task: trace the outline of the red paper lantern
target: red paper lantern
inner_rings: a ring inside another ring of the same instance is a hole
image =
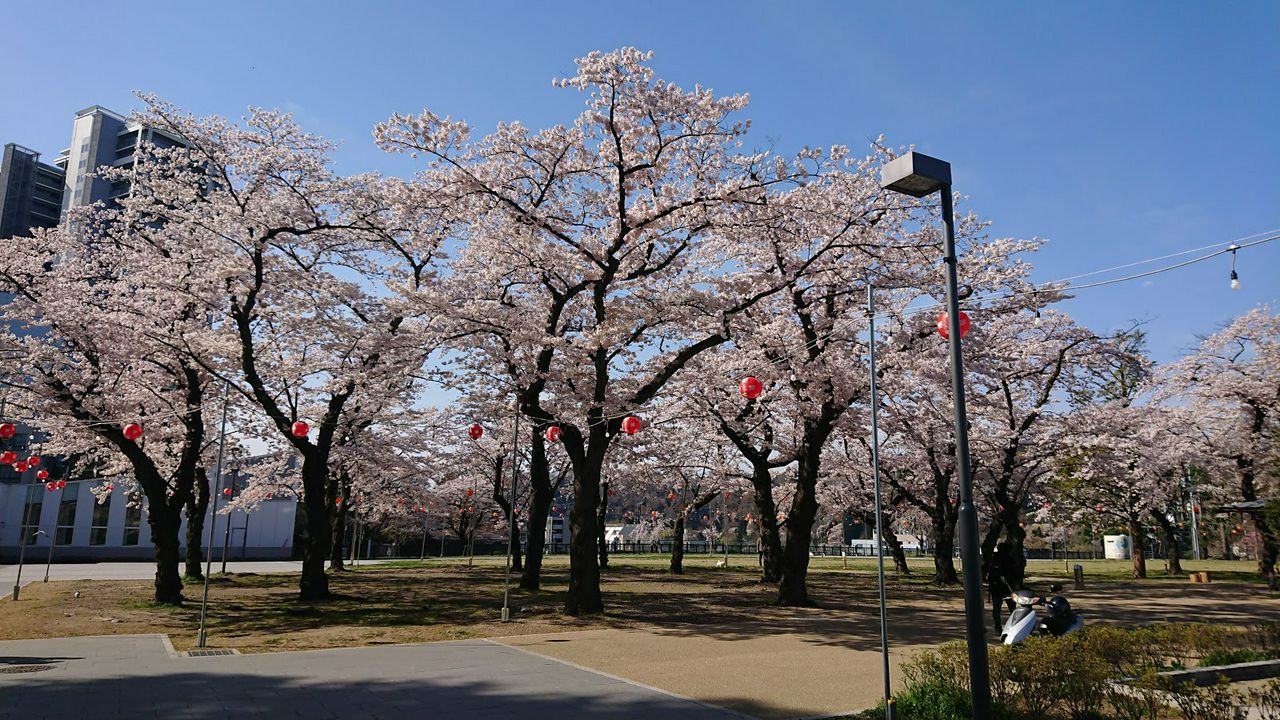
[[[29,467],[35,467],[39,466],[41,462],[41,458],[39,456],[33,455],[27,459],[27,463]]]
[[[1199,506],[1195,506],[1192,511],[1196,514],[1199,514],[1201,511]]]
[[[13,437],[16,435],[17,429],[13,423],[4,422],[6,423],[0,423],[0,438],[8,439]]]
[[[732,496],[732,492],[730,491],[726,491],[723,495],[727,498],[731,498]]]
[[[129,423],[123,429],[123,433],[126,439],[133,441],[138,440],[143,434],[143,429],[141,425],[134,423]]]
[[[16,462],[17,456],[15,452],[6,450],[7,451],[0,452],[0,464],[11,465]]]
[[[562,430],[557,426],[552,425],[547,428],[545,432],[545,437],[548,442],[554,443],[558,442],[562,434]]]
[[[342,503],[342,499],[343,498],[339,497],[335,499],[335,504],[337,505],[341,505]]]
[[[36,474],[37,479],[42,480],[46,480],[49,476],[49,472],[44,469],[40,469]]]
[[[228,487],[223,489],[222,494],[229,497],[232,493],[232,489]]]
[[[763,391],[763,385],[760,380],[753,376],[748,376],[740,381],[739,388],[740,394],[744,397],[750,400],[758,398]]]
[[[56,488],[56,483],[51,481],[46,483],[46,490],[50,492],[54,491]]]
[[[676,497],[676,493],[672,492],[668,494],[667,499],[670,501],[675,501],[677,496]]]
[[[309,424],[300,420],[294,422],[291,427],[291,434],[295,437],[304,438],[309,434],[310,428]]]
[[[627,416],[622,422],[622,430],[629,435],[634,435],[642,428],[642,422],[637,416]]]
[[[28,468],[27,463],[23,461],[18,461],[14,466],[15,471],[19,473],[24,473]]]
[[[611,497],[614,495],[614,491],[613,489],[609,489],[607,492],[607,496]]]
[[[468,428],[467,433],[471,440],[478,440],[484,435],[484,430],[482,426],[477,423],[474,423]]]
[[[949,339],[948,320],[948,314],[942,313],[937,318],[937,332],[945,339]],[[969,331],[971,324],[969,317],[962,311],[958,315],[959,320],[960,334],[962,339]]]
[[[266,500],[270,500],[273,499],[273,493],[267,493],[265,497]]]
[[[474,496],[474,489],[470,488],[467,488],[466,493],[468,497]]]
[[[59,489],[63,489],[66,487],[67,483],[68,482],[64,479],[60,479],[62,480],[58,480],[56,484]]]

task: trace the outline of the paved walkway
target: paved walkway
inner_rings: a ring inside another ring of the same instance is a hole
[[[689,718],[693,720],[729,720],[741,716],[614,677],[485,640],[235,656],[187,658],[171,654],[161,635],[0,641],[0,720],[57,720],[161,717],[170,720],[237,717],[330,718],[452,718],[475,720],[526,718],[584,719],[589,718]],[[50,668],[39,672],[11,672],[32,666]]]

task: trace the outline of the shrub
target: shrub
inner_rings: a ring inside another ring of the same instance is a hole
[[[903,720],[967,720],[970,716],[970,698],[968,689],[939,679],[911,685],[897,700],[898,716]]]
[[[1249,648],[1239,648],[1235,649],[1221,649],[1210,651],[1201,658],[1200,663],[1201,667],[1208,667],[1266,660],[1270,659],[1267,653],[1260,652]]]

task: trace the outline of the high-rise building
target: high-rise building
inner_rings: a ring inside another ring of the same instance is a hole
[[[64,180],[64,173],[61,168],[41,162],[38,152],[13,143],[5,144],[0,165],[0,239],[15,237],[28,236],[32,228],[54,226],[58,223],[61,211]]]
[[[110,181],[95,175],[97,169],[103,167],[129,167],[134,163],[139,141],[163,148],[185,145],[180,140],[158,130],[148,127],[100,106],[94,105],[77,112],[73,127],[71,145],[60,154],[55,163],[65,171],[65,189],[62,199],[62,211],[103,201],[109,202],[129,194],[130,184],[127,180]]]

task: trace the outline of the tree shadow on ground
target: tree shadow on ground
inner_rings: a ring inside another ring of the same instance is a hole
[[[272,676],[234,672],[201,673],[197,660],[176,660],[172,663],[193,663],[181,672],[161,672],[145,676],[117,676],[117,668],[106,668],[109,678],[51,678],[52,672],[24,677],[22,684],[0,682],[6,700],[0,719],[41,717],[47,720],[72,720],[91,716],[100,719],[159,717],[177,720],[236,717],[369,718],[456,718],[460,720],[485,720],[501,718],[555,718],[559,720],[665,717],[729,719],[735,715],[596,676],[596,682],[588,689],[568,678],[534,687],[516,678],[517,686],[496,680],[442,676],[384,681],[367,677],[342,680]],[[565,667],[568,674],[588,673]]]

